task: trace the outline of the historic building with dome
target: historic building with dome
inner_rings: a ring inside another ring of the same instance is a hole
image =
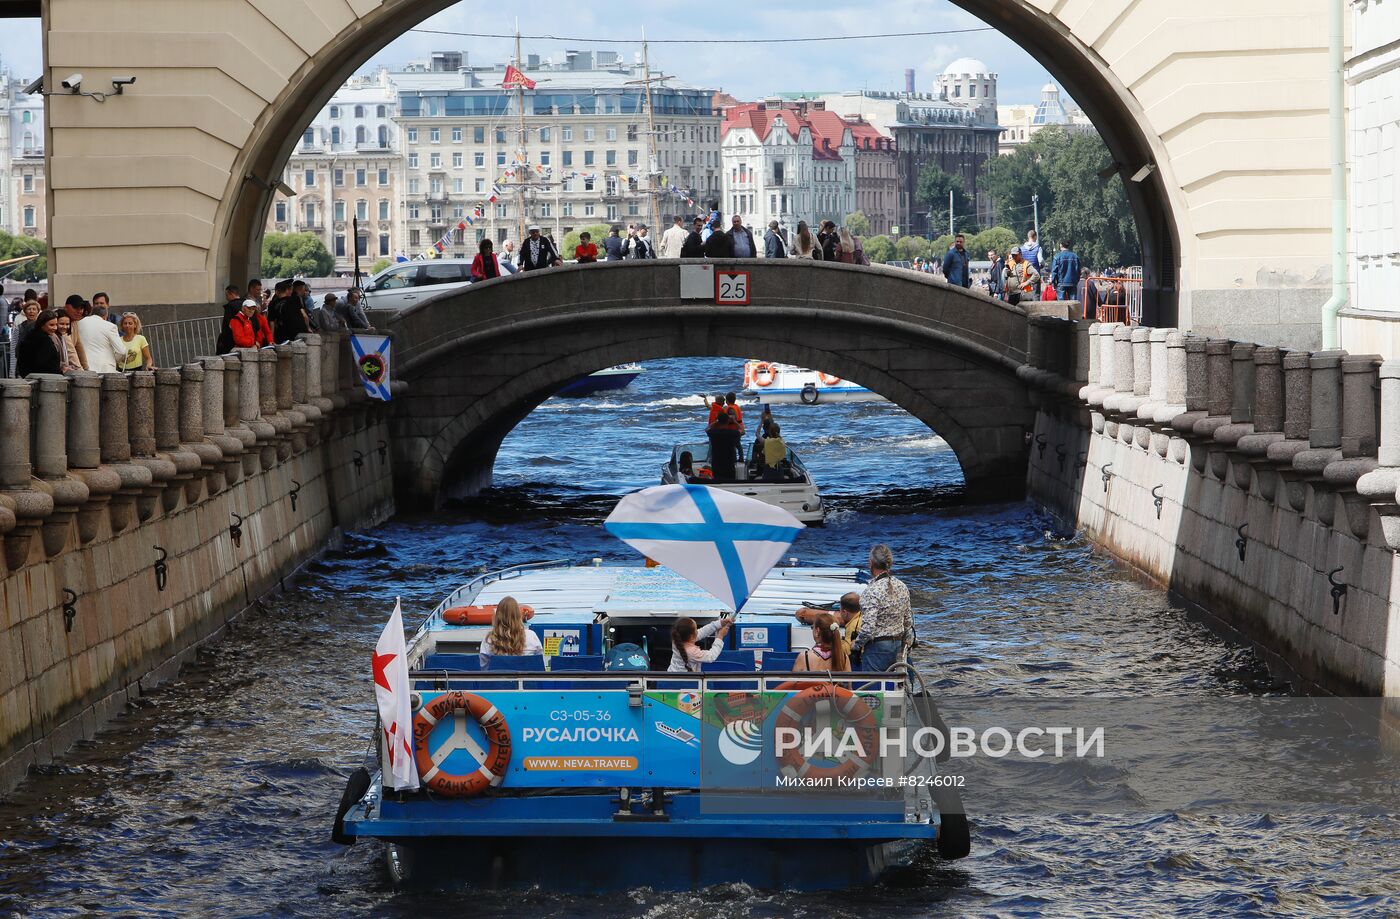
[[[961,179],[970,199],[975,202],[976,214],[953,214],[954,227],[986,226],[991,218],[989,200],[978,185],[984,163],[997,155],[1000,130],[997,120],[997,76],[987,65],[973,58],[961,58],[947,66],[930,92],[917,92],[911,72],[904,92],[856,91],[819,96],[827,109],[848,117],[861,117],[892,141],[897,175],[897,192],[892,196],[893,214],[871,215],[873,226],[897,227],[899,235],[938,236],[948,231],[949,217],[946,203],[939,205],[917,200],[916,191],[920,173],[927,164],[935,163],[944,171]],[[857,198],[864,199],[858,175]]]
[[[998,151],[1003,155],[1009,154],[1025,144],[1040,130],[1048,126],[1055,126],[1069,133],[1088,133],[1096,130],[1086,115],[1076,107],[1068,106],[1063,101],[1059,87],[1053,83],[1048,83],[1041,89],[1041,98],[1038,103],[997,106],[997,120],[1001,128]]]

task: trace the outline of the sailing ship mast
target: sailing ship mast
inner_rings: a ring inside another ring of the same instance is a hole
[[[652,94],[652,84],[672,79],[667,75],[652,75],[649,64],[649,50],[643,28],[643,53],[644,79],[628,81],[628,85],[644,85],[643,107],[647,117],[647,131],[649,156],[647,173],[648,223],[655,232],[660,229],[657,225],[657,180],[659,172],[657,141]]]

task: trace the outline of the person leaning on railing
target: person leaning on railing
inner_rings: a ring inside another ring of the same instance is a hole
[[[119,326],[122,340],[126,347],[126,357],[119,367],[120,371],[149,370],[155,367],[151,349],[147,340],[141,333],[142,325],[138,315],[134,312],[126,312],[120,317]]]
[[[258,305],[253,299],[244,300],[239,312],[229,321],[233,340],[233,346],[239,348],[259,348],[273,343],[271,330],[265,317],[258,309]]]

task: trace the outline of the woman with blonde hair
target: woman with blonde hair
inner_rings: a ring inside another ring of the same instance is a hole
[[[793,671],[810,671],[849,672],[850,667],[845,643],[842,638],[836,619],[829,613],[823,612],[816,617],[812,625],[814,647],[803,651],[795,660],[793,666]]]
[[[480,645],[479,655],[482,668],[487,669],[492,655],[515,656],[543,653],[539,637],[531,630],[526,627],[523,612],[518,602],[513,597],[505,596],[497,603],[492,619],[491,629]]]
[[[126,348],[126,357],[118,369],[122,371],[131,371],[155,369],[151,350],[147,339],[141,334],[142,324],[137,313],[127,312],[122,315],[119,324],[121,339]]]
[[[821,244],[811,232],[808,224],[804,221],[799,221],[798,223],[793,252],[794,257],[818,260],[823,258]]]

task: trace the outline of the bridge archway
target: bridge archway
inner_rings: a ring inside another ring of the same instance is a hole
[[[1023,311],[906,271],[805,262],[749,260],[731,263],[750,272],[753,303],[739,308],[680,298],[681,265],[663,262],[622,262],[570,267],[492,281],[415,306],[393,321],[400,375],[410,383],[395,419],[399,501],[404,505],[428,506],[486,485],[503,438],[527,415],[572,378],[628,360],[742,354],[824,369],[876,391],[916,417],[948,442],[963,469],[966,495],[975,500],[1004,499],[1022,494],[1026,456],[1025,434],[1033,417],[1029,394],[1015,372],[1025,359],[1027,320]]]

